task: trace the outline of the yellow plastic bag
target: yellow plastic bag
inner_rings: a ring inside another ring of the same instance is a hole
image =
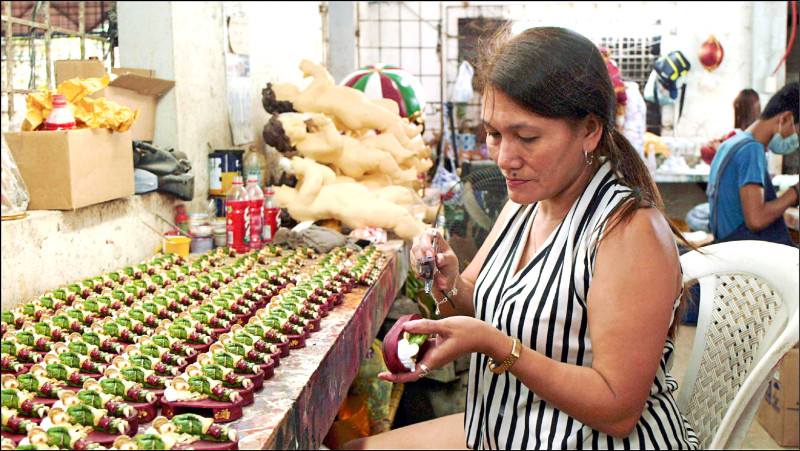
[[[102,97],[97,99],[86,97],[106,87],[111,77],[107,75],[101,78],[80,79],[76,78],[65,81],[60,84],[55,92],[51,91],[38,92],[29,94],[26,99],[27,107],[27,114],[22,126],[22,131],[31,131],[41,129],[52,108],[53,97],[56,93],[65,95],[68,103],[68,107],[76,120],[76,128],[107,128],[120,132],[124,132],[130,129],[140,115],[140,109],[131,112],[130,108],[122,106],[115,102]]]

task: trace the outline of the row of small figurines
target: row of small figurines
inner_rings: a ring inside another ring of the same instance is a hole
[[[185,304],[189,303],[189,294],[196,298],[203,292],[207,293],[221,285],[229,283],[234,279],[252,268],[256,260],[263,262],[264,258],[281,254],[281,249],[264,248],[257,255],[243,257],[237,260],[237,265],[212,271],[208,264],[214,264],[220,257],[207,253],[191,263],[192,267],[180,266],[182,273],[171,277],[165,273],[171,271],[172,262],[165,257],[159,257],[157,265],[167,265],[160,268],[141,263],[137,268],[127,267],[93,279],[89,279],[62,287],[28,303],[19,305],[13,311],[3,312],[3,322],[9,324],[20,323],[25,315],[39,320],[41,316],[67,306],[71,306],[76,299],[84,299],[80,306],[89,310],[83,313],[72,311],[73,317],[86,321],[94,315],[106,313],[120,308],[123,302],[128,305],[149,293],[154,295],[153,300],[162,306],[144,305],[151,307],[154,312],[162,313],[165,307],[179,299]],[[283,258],[283,262],[264,270],[271,278],[280,275],[281,268],[289,269],[303,264],[302,259],[312,255],[310,250],[306,252],[295,251]],[[130,284],[122,285],[127,279],[127,272],[134,278]],[[169,255],[174,259],[180,259],[179,256]],[[68,317],[64,325],[70,324]]]
[[[20,321],[21,317],[28,316],[32,320],[40,320],[42,315],[70,306],[77,300],[83,300],[87,308],[93,309],[95,313],[117,309],[124,303],[128,305],[147,294],[153,294],[157,291],[169,295],[172,299],[185,297],[187,293],[192,293],[205,283],[213,284],[216,288],[233,280],[232,274],[239,274],[251,268],[256,259],[250,258],[247,266],[244,258],[240,259],[233,265],[216,270],[212,267],[223,257],[209,253],[201,256],[186,266],[178,265],[183,262],[181,257],[173,254],[158,257],[151,262],[119,269],[94,278],[86,279],[48,291],[44,295],[29,302],[17,306],[13,311],[3,312],[3,322],[13,324]],[[263,249],[260,255],[273,255]],[[83,320],[93,313],[81,315]],[[178,270],[171,269],[176,265]]]
[[[220,400],[235,400],[238,395],[234,390],[220,390],[220,384],[199,373],[217,374],[218,378],[227,380],[231,383],[232,370],[213,364],[206,364],[201,367],[191,366],[187,368],[188,382],[180,378],[171,385],[178,388],[178,398],[182,396],[186,399],[198,398],[197,394],[192,392],[192,388],[197,392],[203,391],[202,397],[209,396],[216,397]],[[217,352],[214,357],[217,361],[221,358],[233,367],[241,363],[242,357],[234,354]],[[221,339],[224,344],[214,346],[225,346],[230,350],[231,345],[239,349],[244,349],[240,344],[232,341],[223,335]],[[249,382],[247,378],[233,377],[238,380],[242,388],[246,388]],[[234,336],[242,337],[247,334],[233,329]],[[247,354],[252,355],[252,349],[244,348]],[[118,359],[115,364],[121,366],[126,366]],[[132,347],[129,351],[136,349]],[[201,386],[205,388],[196,389]]]
[[[180,313],[173,327],[173,336],[202,344],[210,341],[210,327],[217,329],[226,329],[231,321],[235,321],[235,315],[248,315],[256,297],[251,290],[257,290],[259,281],[262,288],[267,285],[263,278],[270,277],[272,282],[285,284],[287,275],[283,273],[280,265],[259,273],[263,275],[262,279],[251,277],[246,279],[241,277],[234,282],[241,282],[229,290],[220,292],[208,284],[200,285],[192,294],[195,299],[206,299],[198,305],[191,305],[192,300],[186,295],[181,296],[176,292],[156,290],[153,296],[138,294],[143,296],[140,302],[134,300],[126,316],[113,313],[122,305],[112,305],[113,309],[99,310],[91,306],[91,311],[83,310],[84,304],[79,300],[67,311],[60,309],[52,316],[39,310],[35,311],[35,316],[43,323],[49,323],[48,319],[64,329],[83,331],[86,322],[94,322],[95,314],[116,317],[116,321],[106,317],[102,320],[103,330],[116,338],[127,341],[134,335],[141,334],[146,325],[152,327],[156,325],[169,326],[168,320],[188,306],[188,312]],[[321,290],[331,290],[330,282],[337,286],[338,282],[311,279],[305,288],[315,289],[319,294]],[[294,309],[294,314],[302,313],[307,314],[307,310],[315,310],[315,306],[306,302],[302,306],[296,305],[299,299],[295,296],[294,303],[282,306]],[[30,303],[25,306],[18,306],[17,312],[6,312],[13,316],[5,321],[18,324],[23,317],[18,315],[20,311],[26,311]],[[364,280],[362,275],[356,272],[360,283],[371,284],[379,271],[371,271],[372,278]],[[42,326],[36,326],[53,335],[59,332]],[[303,287],[296,288],[293,294],[303,296]],[[315,294],[306,292],[305,296],[313,301]],[[284,319],[288,316],[293,316],[291,312],[283,312]],[[242,294],[253,296],[247,299]],[[259,290],[263,297],[264,290]],[[317,316],[312,314],[306,318]],[[292,321],[297,324],[296,318]],[[100,332],[96,326],[95,331]]]
[[[76,394],[58,387],[57,381],[47,378],[40,365],[34,365],[29,373],[15,377],[8,375],[3,378],[3,392],[4,410],[9,404],[24,409],[30,415],[43,416],[46,411],[45,405],[33,403],[32,395],[24,390],[16,390],[19,385],[45,396],[57,395],[61,404],[67,408],[66,415],[81,426],[91,426],[102,432],[123,434],[129,426],[124,418],[130,418],[133,409],[122,402],[127,398],[135,402],[152,401],[153,397],[140,389],[141,385],[116,377],[122,373],[138,370],[129,361],[121,356],[115,359],[99,382],[89,379],[82,379],[85,388]],[[164,396],[169,398],[169,391],[173,389],[174,397],[168,401],[187,401],[211,398],[220,401],[237,402],[241,395],[223,385],[246,389],[253,385],[249,379],[235,374],[235,370],[219,364],[223,363],[231,367],[245,369],[255,373],[259,368],[251,364],[241,365],[243,357],[227,352],[235,343],[224,333],[220,338],[221,343],[213,344],[209,352],[198,356],[197,362],[186,367],[184,374],[169,381]],[[18,434],[20,426],[34,427],[32,422],[13,421],[18,417],[15,410],[4,411],[3,428],[7,429],[10,424],[16,424]],[[64,414],[61,406],[55,405],[48,415],[52,424],[61,425],[62,421],[54,420]],[[155,383],[148,375],[152,377],[152,372],[138,371],[146,376],[142,379]],[[123,418],[112,418],[106,414],[110,411]],[[241,332],[235,328],[231,331],[234,335]],[[126,446],[134,446],[137,442],[129,442]],[[134,347],[129,346],[127,352],[133,351]],[[85,401],[78,407],[77,400]],[[95,401],[89,405],[87,398]],[[165,444],[177,442],[171,439]],[[122,393],[124,397],[114,396]],[[37,437],[38,430],[32,434]]]
[[[202,345],[211,342],[213,332],[208,325],[187,317],[188,312],[183,312],[174,325],[168,320],[162,320],[155,324],[151,324],[127,317],[124,313],[115,318],[107,318],[91,326],[93,335],[86,337],[90,342],[79,340],[77,334],[72,334],[69,343],[51,347],[49,339],[30,330],[44,323],[23,323],[23,332],[10,331],[3,336],[3,351],[6,355],[22,356],[24,360],[35,363],[43,359],[45,364],[61,364],[81,370],[86,373],[102,373],[106,370],[100,362],[109,363],[112,351],[119,353],[119,347],[110,348],[113,344],[112,337],[138,340],[153,333],[154,337],[128,349],[129,353],[136,353],[133,363],[163,375],[175,375],[176,370],[172,365],[183,365],[183,358],[170,352],[176,350],[175,340],[183,340]],[[259,310],[257,316],[263,326],[249,324],[246,329],[233,334],[236,341],[224,344],[250,360],[259,363],[269,363],[269,357],[260,351],[270,354],[277,352],[274,343],[286,343],[285,333],[300,334],[308,319],[278,307],[286,305],[281,294],[272,298],[270,304],[271,308]],[[28,346],[35,345],[42,351],[51,351],[43,357]],[[225,314],[226,309],[216,309],[217,314]],[[102,351],[99,346],[100,342],[108,345]],[[19,372],[18,366],[6,369]],[[246,306],[241,313],[250,314]],[[250,302],[241,297],[237,302]],[[41,332],[54,332],[40,327]],[[117,324],[124,319],[125,325]],[[252,289],[262,291],[260,286]],[[261,339],[267,339],[273,343],[265,342]],[[195,306],[199,312],[202,306]],[[286,295],[287,289],[281,290]],[[313,310],[317,315],[320,310]],[[274,316],[279,313],[284,316]]]
[[[184,316],[176,319],[179,324],[171,324],[169,320],[161,320],[154,330],[135,320],[127,318],[126,324],[131,326],[130,321],[136,321],[133,327],[120,326],[110,317],[92,325],[93,333],[85,337],[90,342],[79,340],[77,334],[72,334],[68,345],[54,346],[54,356],[46,364],[59,362],[92,373],[103,373],[102,364],[96,362],[110,362],[111,355],[108,351],[119,353],[119,346],[115,346],[110,338],[131,338],[136,334],[143,336],[153,332],[157,336],[143,347],[136,361],[147,368],[168,375],[175,372],[167,365],[182,365],[181,357],[173,355],[170,350],[175,351],[175,340],[190,340],[197,344],[206,344],[210,342],[213,331],[208,329],[208,325]],[[249,331],[259,335],[253,336],[244,331],[233,335],[240,344],[236,347],[243,356],[251,356],[255,361],[266,361],[250,347],[269,353],[275,353],[274,345],[263,342],[259,338],[266,338],[273,342],[286,342],[286,338],[281,336],[283,332],[298,334],[302,332],[301,327],[307,323],[307,318],[298,317],[296,313],[278,308],[287,304],[279,294],[272,298],[270,304],[271,308],[259,310],[258,317],[264,323],[264,327],[248,326]],[[51,351],[49,339],[30,330],[38,328],[52,336],[54,331],[50,329],[45,330],[43,323],[24,323],[21,332],[10,331],[4,335],[3,347],[5,354],[19,356],[35,363],[42,357],[27,347],[34,345],[41,351]],[[9,368],[4,364],[4,369],[19,371],[18,367]],[[158,358],[161,362],[151,361],[148,357]],[[223,314],[225,309],[217,309],[218,314]],[[279,311],[284,317],[274,317]],[[109,332],[112,337],[104,336],[104,332]],[[280,332],[272,329],[280,327]],[[119,320],[127,317],[117,316]],[[165,345],[159,350],[159,344]],[[320,310],[313,310],[317,315]],[[294,307],[300,304],[291,303]],[[101,349],[100,344],[106,345]]]
[[[283,252],[280,248],[271,247],[256,251],[248,257],[240,258],[236,263],[245,264],[243,268],[226,267],[218,271],[211,271],[211,265],[215,265],[224,253],[220,247],[214,252],[221,255],[205,254],[191,263],[192,267],[180,266],[182,273],[178,274],[170,267],[182,263],[181,257],[173,254],[157,258],[151,262],[119,269],[91,279],[87,279],[46,292],[43,296],[28,303],[18,305],[13,311],[3,312],[3,323],[14,324],[24,320],[23,315],[39,321],[41,316],[73,304],[76,299],[83,298],[86,303],[80,303],[78,307],[85,307],[89,312],[80,313],[73,311],[73,316],[85,321],[95,314],[101,314],[121,308],[123,301],[129,305],[136,299],[141,299],[147,292],[156,295],[155,301],[161,303],[161,307],[149,305],[154,312],[161,313],[170,303],[163,295],[169,296],[172,302],[181,298],[187,304],[186,293],[195,293],[201,289],[208,290],[209,284],[217,288],[220,284],[230,282],[234,275],[238,275],[250,269],[255,260],[263,263],[265,258],[279,255]],[[283,259],[283,264],[289,268],[293,267],[304,257],[312,257],[313,251],[307,248],[304,252],[295,251]],[[329,258],[334,254],[350,255],[351,250],[337,249],[324,257]],[[124,285],[129,277],[133,277],[132,284]],[[191,278],[181,285],[172,285],[183,281],[187,277]],[[279,269],[268,268],[270,273]],[[6,333],[5,328],[0,335]]]
[[[14,410],[2,407],[3,424],[14,422],[17,428],[26,432],[26,436],[17,444],[11,439],[3,438],[2,449],[75,449],[79,450],[106,449],[102,446],[89,440],[89,434],[97,429],[97,423],[105,417],[99,409],[91,409],[90,404],[92,399],[97,399],[98,389],[87,383],[90,387],[77,393],[66,391],[60,406],[54,406],[48,413],[48,417],[39,425],[16,415]],[[174,449],[186,447],[199,440],[221,443],[238,441],[235,429],[216,423],[211,419],[193,413],[177,414],[170,419],[161,416],[157,417],[146,431],[133,435],[119,435],[108,449],[127,450],[162,449]],[[121,427],[124,420],[114,418],[116,428]]]
[[[208,352],[197,355],[197,362],[187,365],[182,374],[173,378],[167,377],[153,377],[152,372],[133,366],[129,360],[118,357],[99,380],[78,374],[78,378],[69,377],[69,385],[83,387],[77,394],[64,386],[64,380],[55,376],[40,365],[33,365],[28,373],[17,375],[5,374],[2,378],[3,431],[20,434],[28,431],[23,427],[33,425],[33,419],[43,419],[57,408],[66,409],[80,425],[94,426],[95,430],[111,434],[125,434],[130,425],[128,421],[138,417],[137,409],[128,403],[141,403],[153,405],[158,398],[154,393],[144,388],[145,384],[167,389],[162,393],[167,401],[195,401],[208,398],[216,401],[236,403],[243,398],[234,388],[247,390],[253,387],[253,382],[242,374],[258,375],[261,366],[250,363],[241,364],[242,358],[227,351],[223,345],[216,343]],[[49,406],[44,403],[45,399],[58,400]],[[143,382],[134,382],[130,379],[138,379]],[[74,375],[74,369],[69,375]]]
[[[119,315],[112,312],[113,317],[104,318],[99,324],[93,324],[91,328],[95,333],[108,334],[118,340],[133,342],[137,336],[147,332],[148,326],[170,326],[163,321],[167,318],[174,318],[175,312],[168,309],[191,308],[172,327],[171,333],[175,338],[192,340],[197,339],[194,343],[203,344],[210,342],[209,326],[219,329],[226,329],[230,322],[236,321],[236,315],[249,314],[249,307],[253,306],[252,297],[248,300],[241,296],[233,295],[235,302],[215,290],[209,285],[204,285],[194,292],[192,298],[185,294],[179,298],[180,302],[162,295],[169,295],[174,293],[155,291],[155,296],[144,298],[139,301],[134,301],[128,315]],[[67,331],[86,332],[86,322],[94,322],[96,314],[72,307],[67,310],[58,310],[51,317],[48,311],[42,314],[37,309],[36,316],[40,321],[36,323],[22,324],[22,329],[29,333],[34,333],[56,339],[63,339]],[[9,323],[19,325],[21,321],[34,319],[22,315],[19,311],[26,311],[29,306],[19,306],[16,310],[3,313],[4,324]],[[285,279],[281,277],[280,270],[276,267],[270,269],[269,273],[274,283],[287,283]],[[29,346],[47,343],[41,337],[37,338],[28,334],[22,344]],[[34,353],[28,351],[27,355],[34,359]],[[79,300],[76,307],[83,307],[83,303]],[[96,341],[90,344],[96,346],[100,343]],[[262,292],[265,281],[261,280]],[[38,347],[40,351],[50,349]],[[251,284],[248,289],[256,288]],[[199,300],[200,304],[191,305]],[[251,279],[257,283],[259,279]],[[197,324],[204,321],[205,325]]]

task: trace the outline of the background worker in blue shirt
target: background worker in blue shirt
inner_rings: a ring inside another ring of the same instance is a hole
[[[771,98],[757,121],[721,144],[712,161],[707,191],[710,207],[710,226],[716,242],[743,240],[761,240],[794,246],[782,214],[786,209],[797,204],[800,197],[800,184],[794,186],[778,198],[768,172],[765,151],[767,147],[777,154],[788,154],[798,149],[798,132],[800,128],[800,101],[798,97],[798,82],[792,82],[785,86]]]

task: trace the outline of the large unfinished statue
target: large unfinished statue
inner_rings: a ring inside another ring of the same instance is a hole
[[[303,156],[320,163],[328,164],[342,174],[352,178],[359,179],[367,175],[386,174],[393,184],[411,187],[417,179],[418,174],[427,170],[430,166],[430,161],[422,161],[418,155],[423,152],[423,147],[416,152],[403,148],[392,135],[387,134],[367,136],[356,138],[341,134],[329,117],[318,113],[311,114],[285,113],[280,115],[279,119],[293,147]]]
[[[385,133],[391,133],[401,145],[406,146],[412,138],[420,134],[421,127],[409,123],[383,106],[385,102],[374,103],[363,92],[349,87],[336,85],[333,78],[326,69],[308,60],[303,60],[299,66],[305,77],[313,77],[312,83],[302,91],[293,84],[281,84],[272,86],[277,101],[290,101],[295,110],[302,113],[323,113],[344,126],[340,130],[379,130]]]
[[[390,186],[372,191],[364,185],[346,177],[338,177],[331,169],[308,158],[294,157],[291,162],[291,167],[299,181],[298,185],[294,188],[284,186],[276,187],[275,191],[280,205],[286,205],[290,215],[297,221],[313,221],[332,218],[353,229],[369,226],[393,230],[399,237],[410,240],[422,233],[428,226],[412,214],[404,204],[410,205],[410,198],[413,192],[404,188]],[[403,198],[403,192],[398,193],[398,189],[407,193]]]
[[[392,230],[400,237],[411,239],[428,227],[418,217],[432,222],[436,209],[426,207],[415,190],[421,186],[420,175],[431,168],[430,151],[421,136],[421,126],[411,124],[400,116],[397,104],[389,99],[368,99],[363,92],[346,86],[338,86],[324,68],[305,59],[299,66],[306,77],[312,77],[311,83],[303,90],[291,84],[268,85],[262,93],[265,110],[272,115],[264,130],[265,142],[287,156],[293,157],[287,169],[295,175],[299,182],[295,188],[281,186],[275,189],[281,204],[287,207],[291,216],[297,221],[337,219],[350,228],[379,227]]]

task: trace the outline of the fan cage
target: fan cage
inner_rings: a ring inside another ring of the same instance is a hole
[[[465,175],[442,196],[442,202],[437,213],[437,224],[444,229],[444,237],[448,242],[458,258],[460,270],[463,271],[472,260],[480,247],[487,237],[492,227],[508,198],[508,193],[505,178],[498,166],[494,165],[475,170]]]

